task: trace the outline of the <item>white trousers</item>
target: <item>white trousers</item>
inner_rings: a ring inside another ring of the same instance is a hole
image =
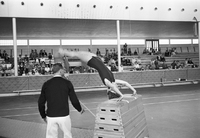
[[[47,117],[47,123],[46,138],[57,138],[58,136],[58,127],[62,130],[64,134],[64,138],[72,138],[71,129],[71,121],[70,116],[67,116],[63,117]]]

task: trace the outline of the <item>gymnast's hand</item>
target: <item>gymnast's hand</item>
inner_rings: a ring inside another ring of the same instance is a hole
[[[86,111],[82,108],[81,112],[79,113],[82,114]]]
[[[133,96],[137,96],[137,92],[135,90],[132,95]]]
[[[122,101],[122,100],[124,97],[122,94],[120,98],[119,96],[119,100],[118,98],[117,102]]]

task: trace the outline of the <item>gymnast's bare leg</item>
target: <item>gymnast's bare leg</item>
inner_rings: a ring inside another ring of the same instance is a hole
[[[58,54],[59,52],[62,56],[75,57],[79,58],[80,60],[86,63],[94,56],[96,57],[96,55],[92,53],[84,51],[69,51],[65,49],[59,48]]]
[[[76,57],[80,59],[81,61],[86,63],[87,65],[88,63],[93,57],[98,57],[94,54],[89,52],[83,51],[71,51],[65,50],[61,48],[60,48],[58,52],[61,56]],[[120,96],[119,100],[122,100],[123,99],[123,95],[118,88],[115,82],[112,82],[106,78],[103,78],[104,83],[103,81],[103,83],[108,87],[111,88],[114,92],[119,94]],[[99,71],[100,69],[101,68],[96,68],[94,69],[98,70],[100,77],[102,77],[102,73],[101,72],[103,71]],[[109,72],[107,69],[107,66],[103,72],[107,72],[106,71],[112,74],[110,70]],[[105,66],[103,63],[102,66]],[[102,64],[102,61],[101,62]]]

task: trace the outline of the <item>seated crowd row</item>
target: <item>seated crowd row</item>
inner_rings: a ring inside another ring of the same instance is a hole
[[[151,55],[153,54],[154,55],[157,55],[155,59],[155,56],[151,59],[150,63],[142,64],[142,61],[140,57],[126,57],[123,55],[138,55],[136,49],[134,53],[131,53],[129,49],[127,51],[127,47],[121,49],[121,56],[122,54],[121,63],[121,69],[125,71],[125,66],[129,66],[132,68],[129,70],[145,70],[166,69],[173,69],[188,68],[188,67],[192,68],[199,67],[192,60],[191,58],[186,58],[184,62],[176,60],[175,60],[171,63],[166,63],[165,57],[170,56],[177,54],[176,49],[172,48],[171,50],[166,50],[164,54],[160,54],[160,52],[159,51],[155,52],[154,50],[150,50],[144,49],[144,54]],[[52,74],[52,65],[54,62],[53,54],[49,53],[48,55],[45,50],[40,50],[39,54],[35,48],[35,50],[31,50],[31,52],[29,56],[25,55],[26,56],[19,55],[18,60],[18,75],[20,76],[31,75],[45,75]],[[108,67],[112,71],[118,71],[118,55],[115,49],[105,49],[105,55],[101,54],[100,50],[98,48],[95,55],[99,56]],[[7,51],[3,51],[3,55],[1,52],[0,55],[0,76],[13,76],[14,74],[14,66],[13,62],[14,62],[13,58],[10,58],[6,52]],[[88,67],[80,66],[82,67],[70,67],[70,73],[77,73],[94,72],[96,71]],[[73,49],[77,51],[79,50],[77,49]],[[91,52],[90,48],[88,51]]]

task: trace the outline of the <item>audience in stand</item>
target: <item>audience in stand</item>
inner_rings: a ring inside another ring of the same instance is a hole
[[[160,62],[165,62],[165,56],[164,58],[163,54],[159,54],[157,57],[157,60]]]
[[[128,52],[127,55],[129,56],[133,55],[132,54],[131,48],[128,48]]]
[[[164,53],[165,57],[170,57],[171,55],[168,49],[166,49],[165,54]]]
[[[184,63],[184,67],[189,68],[193,68],[198,67],[192,60],[191,58],[186,58]]]
[[[41,49],[39,53],[39,57],[47,57],[47,54],[45,50]]]
[[[144,54],[149,54],[149,50],[146,48],[144,48],[143,53]]]
[[[117,72],[118,70],[118,68],[115,63],[111,63],[110,68],[111,71],[113,72]]]
[[[171,51],[171,55],[176,55],[177,53],[176,48],[172,48]]]
[[[133,54],[136,55],[138,55],[138,52],[135,50]]]
[[[176,48],[166,49],[165,53],[161,54],[160,53],[160,49],[156,50],[151,48],[149,50],[145,48],[143,52],[143,54],[149,55],[153,58],[151,64],[145,63],[142,62],[140,56],[136,57],[125,57],[127,54],[127,56],[138,55],[137,51],[135,50],[133,54],[130,47],[125,43],[122,48],[121,51],[121,55],[123,56],[121,59],[121,65],[125,70],[125,66],[129,66],[133,69],[130,70],[145,70],[166,69],[175,69],[188,68],[192,68],[199,67],[192,60],[191,58],[186,58],[184,62],[184,60],[175,60],[170,64],[168,61],[167,63],[165,58],[178,54],[176,50]],[[51,72],[52,64],[54,63],[54,59],[52,54],[47,52],[43,49],[40,50],[38,54],[37,49],[32,49],[29,56],[27,54],[23,56],[19,54],[18,61],[18,72],[19,76],[26,75],[45,75],[53,73]],[[0,76],[10,76],[14,75],[14,62],[13,57],[11,57],[7,54],[6,50],[0,50]],[[102,59],[111,71],[118,71],[118,55],[115,49],[111,49],[105,48],[105,55],[101,53],[101,52],[98,47],[96,53],[96,55],[97,55],[102,58]],[[95,72],[95,70],[91,68],[85,67],[70,67],[70,73],[78,73],[91,72]],[[92,52],[89,48],[88,51]],[[74,49],[76,50],[74,51],[78,50],[80,49]],[[158,55],[156,56],[153,55]]]
[[[107,66],[108,68],[109,66],[109,69],[113,72],[119,71],[118,70],[118,66],[117,68],[116,61],[112,58],[111,58],[108,63]]]
[[[132,58],[131,60],[131,64],[133,68],[133,70],[142,70],[143,69],[141,65],[141,61],[140,58]]]
[[[164,56],[167,57],[168,57],[178,54],[177,50],[175,49],[177,48],[172,48],[170,49],[166,49]]]
[[[179,69],[184,68],[183,63],[182,63],[178,60],[174,60],[171,65],[171,69]]]

